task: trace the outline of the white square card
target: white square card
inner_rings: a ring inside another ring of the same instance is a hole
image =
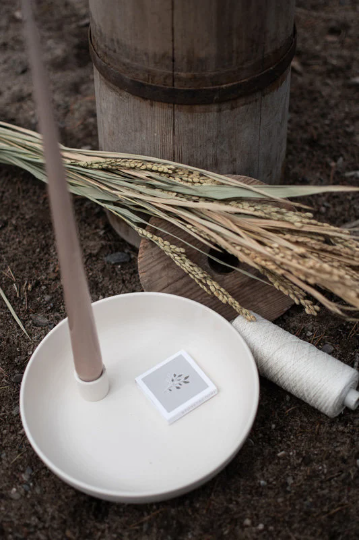
[[[137,383],[142,390],[150,399],[165,419],[171,424],[203,403],[212,397],[217,394],[217,388],[196,363],[186,352],[182,350],[149,370],[135,379]]]

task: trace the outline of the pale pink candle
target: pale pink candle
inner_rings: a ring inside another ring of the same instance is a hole
[[[48,188],[52,217],[55,234],[66,308],[68,317],[75,369],[79,378],[83,381],[89,382],[99,378],[103,370],[103,366],[100,349],[82,257],[70,195],[67,188],[66,175],[58,143],[58,134],[52,111],[50,93],[45,69],[41,57],[41,51],[39,38],[32,14],[31,6],[29,0],[22,0],[22,6],[25,22],[25,27],[34,87],[34,93],[40,125],[40,130],[43,136],[44,151],[48,181]]]

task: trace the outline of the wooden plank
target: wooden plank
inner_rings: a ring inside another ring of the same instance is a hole
[[[257,148],[258,154],[258,171],[255,177],[268,184],[278,184],[282,183],[282,177],[285,161],[290,91],[290,68],[268,91],[262,93],[260,108],[261,112],[260,117]]]
[[[116,69],[121,71],[130,72],[134,78],[155,84],[172,85],[173,62],[172,58],[173,36],[173,27],[172,23],[173,15],[172,0],[130,0],[90,0],[89,4],[91,19],[92,38],[95,48],[102,59]]]
[[[233,174],[237,173],[256,178],[259,171],[258,146],[260,123],[261,97],[259,93],[248,98],[209,106],[194,106],[190,107],[175,105],[174,120],[174,161],[191,165],[224,174]],[[276,176],[278,172],[276,168],[267,171],[269,177],[272,174]],[[277,146],[282,146],[285,141],[280,141],[276,138]],[[232,136],[228,137],[229,132]]]
[[[164,228],[170,233],[178,236],[203,250],[206,254],[202,254],[195,249],[186,247],[187,256],[195,263],[203,268],[243,306],[254,311],[269,320],[274,320],[285,312],[293,304],[292,300],[272,287],[257,281],[235,271],[225,274],[216,272],[211,268],[208,256],[208,248],[188,234],[168,223],[153,217],[149,223]],[[231,307],[220,302],[217,298],[210,296],[204,291],[160,249],[154,243],[142,239],[139,252],[138,265],[141,283],[145,291],[152,291],[168,293],[183,296],[197,301],[213,309],[229,320],[235,319],[236,313]],[[183,244],[168,234],[159,231],[158,235],[174,244],[183,246]],[[255,270],[249,268],[245,265],[240,265],[243,269],[248,270],[255,274]],[[250,183],[258,183],[254,180]],[[150,226],[149,230],[154,231]]]
[[[166,159],[173,153],[173,104],[155,103],[141,99],[126,92],[115,89],[94,69],[94,74],[98,128],[100,149],[112,151],[145,155]]]
[[[175,0],[173,17],[175,22],[174,27],[174,85],[179,87],[196,86],[196,76],[212,74],[212,85],[227,84],[236,80],[243,79],[250,77],[253,73],[262,69],[263,50],[265,46],[263,39],[266,21],[266,10],[258,12],[258,5],[252,0],[195,0]],[[269,47],[273,48],[273,44],[269,43]]]
[[[265,21],[264,25],[266,30],[264,36],[265,39],[264,44],[264,50],[266,53],[273,50],[277,47],[283,45],[287,42],[289,36],[293,30],[294,22],[295,4],[295,0],[270,0],[267,9],[262,11],[262,15]]]
[[[189,106],[174,105],[173,139],[174,149],[173,161],[188,164],[223,174],[239,174],[255,178],[269,184],[280,184],[285,157],[290,83],[290,69],[282,77],[265,91],[254,94],[249,97],[209,106]]]

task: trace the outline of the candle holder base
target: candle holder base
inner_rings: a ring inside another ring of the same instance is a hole
[[[77,386],[79,392],[83,399],[87,401],[94,402],[104,399],[108,393],[109,389],[109,379],[107,373],[105,365],[101,374],[99,378],[95,380],[90,382],[84,381],[80,379],[75,370],[74,376]]]
[[[36,453],[56,475],[73,487],[92,496],[112,501],[128,503],[145,503],[168,499],[185,493],[199,486],[219,472],[234,456],[245,441],[255,418],[259,396],[258,374],[254,360],[246,344],[231,324],[207,307],[188,299],[161,293],[133,293],[105,299],[92,304],[103,357],[110,383],[110,389],[106,397],[96,402],[86,401],[80,395],[73,376],[73,363],[67,318],[48,334],[35,351],[24,374],[20,398],[20,410],[25,432]],[[218,394],[170,426],[136,384],[134,378],[180,350],[186,350],[218,388]]]

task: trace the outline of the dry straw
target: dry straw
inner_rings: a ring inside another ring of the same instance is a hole
[[[239,313],[250,320],[252,316],[205,272],[186,257],[185,250],[166,241],[138,213],[159,217],[187,232],[208,246],[217,247],[234,255],[242,262],[261,272],[265,280],[303,306],[308,314],[315,315],[319,309],[318,302],[337,314],[347,316],[359,309],[359,242],[348,230],[317,221],[300,205],[292,203],[294,210],[282,205],[286,198],[326,192],[352,191],[356,188],[337,186],[256,186],[203,170],[151,157],[73,149],[61,147],[71,192],[88,198],[123,219],[141,235],[157,244],[171,259],[194,279],[203,289],[229,304]],[[0,161],[26,169],[39,179],[46,182],[41,136],[35,132],[0,122]]]

